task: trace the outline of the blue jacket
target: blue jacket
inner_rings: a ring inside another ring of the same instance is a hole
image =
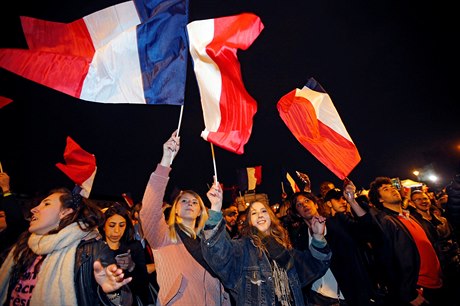
[[[260,258],[258,250],[249,237],[245,237],[235,240],[230,238],[225,229],[225,221],[223,221],[221,213],[210,210],[210,218],[207,223],[201,244],[204,258],[215,272],[225,287],[229,289],[238,305],[275,305],[275,289],[271,266],[268,257],[264,254]],[[309,250],[303,252],[293,249],[290,252],[291,257],[286,271],[289,279],[290,289],[295,305],[304,305],[301,288],[323,275],[328,270],[331,253],[327,245],[320,244],[322,248],[313,247]],[[217,225],[213,227],[217,219]]]

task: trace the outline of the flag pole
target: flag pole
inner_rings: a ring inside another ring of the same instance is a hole
[[[215,182],[219,182],[218,181],[216,166],[215,157],[213,144],[211,143],[210,142],[211,148],[213,163],[214,170]]]
[[[3,173],[3,170],[1,162],[0,163],[0,173]]]
[[[179,136],[179,132],[181,124],[183,112],[183,109],[184,105],[182,104],[181,106],[179,120],[178,125],[177,132],[176,136],[178,137]],[[175,154],[175,152],[172,152],[172,154],[170,164],[171,165],[173,161]]]
[[[281,183],[282,191],[282,193],[285,193],[284,185],[282,181]]]

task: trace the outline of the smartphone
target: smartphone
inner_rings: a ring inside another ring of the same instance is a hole
[[[392,185],[398,190],[401,190],[401,183],[399,177],[397,178],[392,178],[391,181]]]
[[[128,250],[128,252],[116,255],[115,258],[116,259],[125,259],[127,256],[128,258],[128,256],[130,252]]]

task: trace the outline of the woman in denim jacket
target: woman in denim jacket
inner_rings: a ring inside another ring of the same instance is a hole
[[[304,305],[301,288],[307,285],[325,273],[329,266],[331,252],[324,237],[325,219],[319,215],[314,221],[311,228],[314,237],[311,248],[302,252],[292,248],[287,233],[268,205],[257,201],[251,204],[247,210],[247,219],[242,238],[237,240],[232,240],[227,233],[221,211],[222,201],[222,189],[216,181],[206,195],[211,202],[210,217],[206,223],[202,245],[203,255],[205,259],[218,276],[226,288],[230,290],[235,300],[237,305]]]

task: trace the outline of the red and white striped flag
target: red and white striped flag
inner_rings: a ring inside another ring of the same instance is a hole
[[[349,175],[352,170],[359,162],[361,158],[355,145],[347,131],[330,97],[315,79],[310,78],[306,85],[301,89],[296,89],[287,94],[280,99],[277,105],[278,110],[281,117],[290,130],[299,142],[330,170],[342,180]]]
[[[258,16],[248,13],[238,15],[213,19],[195,21],[188,24],[187,29],[189,37],[189,47],[200,92],[205,125],[205,129],[201,135],[205,140],[229,151],[239,154],[244,154],[244,146],[248,141],[252,132],[253,118],[257,110],[257,103],[246,90],[242,80],[240,65],[237,56],[237,49],[246,50],[258,36],[263,29],[263,24]]]

